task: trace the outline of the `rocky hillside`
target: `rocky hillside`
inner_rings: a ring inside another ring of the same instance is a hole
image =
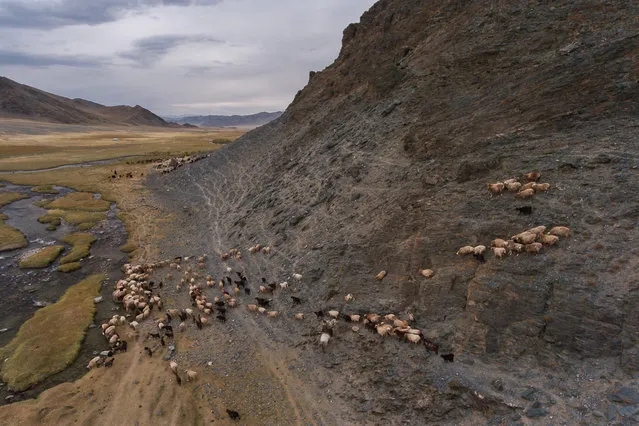
[[[148,110],[138,105],[134,107],[126,106],[107,106],[81,99],[71,99],[49,93],[14,81],[4,77],[0,77],[0,117],[11,118],[17,118],[65,124],[115,124],[157,126],[169,126],[170,124]]]
[[[303,275],[298,294],[304,303],[296,307],[283,297],[274,306],[289,316],[298,309],[307,313],[306,322],[281,321],[268,332],[301,349],[299,356],[314,373],[308,387],[335,406],[332,414],[338,423],[380,423],[514,424],[522,417],[553,416],[551,422],[581,423],[632,422],[639,414],[639,265],[635,241],[639,239],[639,175],[639,21],[639,6],[631,2],[562,1],[524,5],[518,2],[381,0],[344,31],[342,50],[334,64],[314,75],[280,118],[252,132],[200,162],[151,180],[167,208],[175,211],[180,231],[167,237],[166,254],[220,253],[239,246],[244,259],[231,265],[253,276],[282,281],[296,271]],[[317,346],[319,322],[311,312],[331,308],[344,312],[414,314],[416,324],[450,361],[394,336],[383,338],[365,328],[353,334],[350,324],[340,322],[325,354]],[[483,259],[455,254],[462,245],[487,245],[538,225],[570,227],[570,236],[534,255],[525,253],[497,258],[488,250]],[[536,169],[551,189],[523,200],[508,192],[492,196],[486,184],[521,176]],[[258,242],[274,247],[271,256],[251,256],[245,249]],[[433,269],[435,276],[427,280],[418,273],[421,268]],[[382,281],[374,279],[381,269],[389,272]],[[348,304],[343,297],[350,292],[355,299]]]
[[[181,124],[188,124],[203,127],[257,127],[265,124],[281,116],[282,112],[278,111],[276,112],[261,112],[256,114],[246,115],[233,115],[229,116],[223,115],[218,115],[175,117],[167,117],[167,120]]]

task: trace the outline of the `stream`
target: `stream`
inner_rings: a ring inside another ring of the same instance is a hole
[[[45,214],[47,209],[34,206],[35,201],[60,197],[73,191],[67,188],[57,187],[61,194],[40,194],[32,192],[30,186],[21,186],[3,182],[6,186],[0,189],[1,192],[19,192],[31,197],[8,204],[0,210],[9,217],[5,223],[23,232],[28,239],[28,246],[22,249],[0,252],[0,346],[6,345],[17,333],[21,325],[31,317],[39,307],[56,302],[68,288],[93,273],[105,273],[108,278],[103,284],[100,292],[104,299],[101,303],[96,304],[95,325],[101,324],[121,309],[110,300],[114,281],[121,277],[121,267],[128,259],[127,255],[119,250],[120,246],[126,242],[127,234],[123,223],[116,217],[117,209],[113,203],[104,220],[88,231],[97,238],[91,249],[91,255],[81,261],[83,266],[80,270],[69,273],[63,273],[56,271],[60,261],[55,261],[48,268],[21,270],[18,266],[20,258],[40,248],[54,244],[69,245],[59,242],[61,238],[74,231],[74,226],[63,223],[54,231],[47,231],[47,225],[38,222],[37,218]],[[9,392],[3,382],[0,386],[0,405],[25,399],[35,397],[44,390],[63,382],[76,380],[87,372],[86,366],[96,351],[108,350],[108,343],[102,335],[98,327],[91,327],[87,332],[79,355],[70,367],[48,378],[41,383],[24,392]]]

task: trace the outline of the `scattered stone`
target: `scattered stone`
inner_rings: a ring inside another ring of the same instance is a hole
[[[5,398],[5,400],[9,401],[10,400],[14,398],[16,396],[14,395],[7,395]]]
[[[592,412],[593,416],[598,417],[604,417],[604,413],[600,412],[602,411],[595,410]]]
[[[103,301],[103,297],[101,296],[99,296],[94,298],[94,303],[99,303]]]
[[[542,417],[547,415],[548,411],[543,408],[531,408],[527,410],[526,411],[526,416],[530,418]]]
[[[91,329],[98,327],[96,325],[92,323],[92,324],[89,325],[88,328]]]
[[[611,404],[608,408],[606,412],[606,419],[609,421],[613,421],[617,416],[617,411],[615,406]]]
[[[40,301],[34,301],[33,303],[33,307],[38,308],[46,307],[49,303]]]
[[[612,393],[608,395],[608,399],[613,402],[628,404],[639,404],[639,394],[636,390],[629,387],[621,387]]]
[[[8,331],[9,330],[11,329],[9,328],[2,328],[1,330],[0,328],[0,333],[3,333]]]
[[[536,390],[534,389],[536,388],[529,388],[521,394],[521,398],[525,399],[530,401],[533,400],[533,396]]]

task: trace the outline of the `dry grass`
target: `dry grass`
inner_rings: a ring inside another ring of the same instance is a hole
[[[69,273],[77,270],[81,268],[82,266],[80,262],[70,262],[72,263],[68,263],[60,265],[57,269],[57,271],[65,273]]]
[[[32,318],[23,324],[15,338],[0,351],[2,358],[6,360],[2,366],[2,378],[8,385],[11,390],[23,390],[68,367],[77,356],[87,327],[92,320],[95,310],[93,298],[98,294],[102,282],[106,277],[102,274],[96,274],[89,277],[68,289],[58,302],[38,310]]]
[[[64,249],[64,246],[58,245],[46,247],[34,254],[23,260],[19,262],[19,267],[23,269],[38,268],[44,268],[48,266],[55,261],[55,260]]]
[[[61,219],[59,216],[55,216],[50,214],[46,214],[38,218],[37,221],[44,224],[49,224],[56,227],[60,225],[61,223]]]
[[[81,223],[76,226],[76,230],[79,231],[86,231],[91,229],[96,226],[97,223],[93,222],[88,222],[84,223]]]
[[[59,191],[56,189],[51,185],[42,185],[31,188],[31,191],[39,193],[50,194],[59,194]]]
[[[72,192],[63,197],[55,199],[48,204],[47,207],[52,209],[75,210],[94,212],[97,211],[105,211],[109,209],[111,203],[102,199],[95,199],[92,193],[86,192]]]
[[[134,252],[137,248],[137,247],[134,243],[128,242],[126,243],[120,247],[120,251],[124,252],[125,253],[130,253]]]
[[[5,251],[26,247],[28,244],[26,238],[23,233],[16,229],[4,223],[4,220],[6,220],[6,215],[2,215],[0,218],[0,252]]]
[[[6,192],[4,193],[0,193],[0,207],[4,207],[4,206],[14,202],[22,199],[29,198],[28,196],[19,193],[11,192]]]
[[[86,233],[74,233],[63,237],[61,241],[73,245],[70,253],[59,260],[61,264],[76,262],[89,255],[91,246],[96,239],[93,235]]]
[[[32,170],[85,162],[130,156],[147,155],[163,155],[187,152],[197,152],[214,150],[221,145],[210,141],[217,140],[232,141],[246,132],[240,129],[193,129],[187,130],[165,129],[146,129],[134,131],[130,130],[97,131],[66,133],[57,133],[42,135],[7,135],[0,151],[0,170]]]

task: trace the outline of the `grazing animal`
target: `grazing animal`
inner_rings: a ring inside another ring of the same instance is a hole
[[[540,252],[543,247],[542,243],[537,242],[533,242],[533,243],[525,245],[525,251],[528,253],[536,254],[540,253]]]
[[[536,192],[545,192],[550,188],[550,184],[548,183],[538,184],[536,183],[532,185],[532,189]]]
[[[524,232],[529,232],[534,234],[539,235],[543,234],[547,228],[548,227],[541,225],[543,226],[538,226],[530,229]]]
[[[387,275],[387,271],[383,270],[376,275],[376,280],[380,281]]]
[[[325,351],[325,349],[329,342],[331,337],[329,333],[325,332],[323,332],[320,337],[320,344],[322,348],[322,351]]]
[[[266,308],[262,307],[258,307],[258,312],[262,314],[266,312]]]
[[[533,209],[532,206],[523,206],[521,207],[517,207],[516,209],[519,213],[524,215],[528,215],[532,214]]]
[[[278,311],[269,311],[267,314],[268,317],[271,318],[277,318],[278,316]]]
[[[520,191],[531,189],[533,188],[534,182],[528,182],[521,187]]]
[[[352,322],[359,322],[361,317],[357,314],[352,314],[350,315],[349,316],[349,320]]]
[[[441,356],[445,362],[450,362],[451,364],[454,360],[454,354],[442,354]]]
[[[178,327],[180,332],[184,332],[185,331],[187,326],[185,322],[181,322]]]
[[[240,414],[236,411],[226,409],[226,411],[229,417],[233,420],[239,420],[240,418]]]
[[[519,243],[513,242],[515,241],[510,240],[508,243],[507,249],[511,251],[512,253],[516,253],[518,254],[523,252],[524,250],[524,245]]]
[[[300,298],[295,296],[291,296],[291,298],[293,302],[293,304],[301,304],[302,302]]]
[[[427,350],[433,352],[437,354],[439,349],[438,345],[431,341],[425,338],[422,340]]]
[[[222,322],[225,322],[226,320],[226,319],[225,315],[217,315],[216,318]]]
[[[91,369],[99,366],[99,362],[100,363],[102,358],[99,356],[95,356],[97,357],[92,358],[88,364],[87,367],[87,369]]]
[[[522,185],[521,183],[517,182],[507,183],[506,187],[509,192],[517,192],[521,189]]]
[[[345,301],[348,302],[352,301],[354,299],[353,295],[349,293],[350,294],[347,294],[344,298]]]
[[[498,183],[490,184],[487,185],[489,192],[494,195],[497,194],[501,194],[503,191],[505,186],[503,183],[499,182]]]
[[[318,319],[319,318],[323,318],[324,316],[324,312],[321,310],[319,310],[314,312]]]
[[[282,290],[287,289],[288,287],[288,282],[281,282],[279,285]]]
[[[197,374],[195,371],[191,370],[186,370],[187,377],[187,381],[192,381],[196,379],[197,378]]]
[[[253,304],[249,304],[248,306],[247,304],[247,309],[250,311],[254,312],[257,311],[258,307],[257,305]]]
[[[548,234],[541,234],[539,237],[540,242],[547,245],[551,246],[555,244],[560,239],[557,236]]]
[[[246,295],[250,295],[251,293],[251,289],[247,287],[245,287],[244,290],[246,294]]]
[[[492,247],[497,247],[506,248],[507,246],[507,241],[503,240],[504,239],[496,238],[498,239],[494,239],[491,244]]]
[[[381,324],[376,327],[376,329],[378,334],[383,337],[389,334],[392,334],[392,326],[388,324]]]
[[[482,245],[479,245],[474,247],[473,252],[474,255],[479,256],[484,254],[486,250],[486,246]]]
[[[492,247],[492,250],[496,258],[501,258],[506,255],[506,248],[500,247]]]
[[[298,273],[295,273],[291,276],[297,281],[301,281],[303,277],[302,275]]]
[[[303,320],[304,318],[304,314],[302,313],[297,313],[294,315],[294,319],[299,320]]]
[[[520,199],[526,199],[531,198],[533,197],[535,192],[534,191],[531,187],[530,189],[526,189],[521,191],[516,194],[516,197]]]
[[[536,241],[537,235],[537,234],[525,231],[512,237],[512,240],[518,243],[525,244],[530,244]]]
[[[339,318],[339,311],[334,310],[330,310],[329,312],[328,310],[328,315],[331,317],[336,319]]]
[[[114,358],[111,358],[104,363],[105,368],[107,368],[112,367],[112,366],[114,362]]]
[[[474,247],[470,246],[464,246],[459,249],[456,254],[459,255],[464,255],[473,254],[474,252]]]
[[[535,182],[541,177],[541,173],[539,171],[535,170],[534,171],[524,174],[524,179],[526,179],[528,181],[535,181]]]
[[[504,184],[505,185],[506,185],[517,182],[517,179],[513,178],[509,178],[511,179],[508,179],[503,182]]]
[[[421,336],[417,334],[414,334],[408,333],[404,335],[406,339],[407,340],[412,343],[414,343],[416,344],[420,342],[421,338]]]
[[[256,296],[256,300],[259,306],[268,307],[271,301],[271,300],[263,298],[257,297]]]
[[[558,226],[551,228],[548,233],[551,235],[553,235],[561,237],[568,237],[570,232],[570,228],[563,226]]]
[[[422,276],[428,279],[428,278],[432,278],[434,275],[434,271],[431,269],[420,269],[419,272]]]

